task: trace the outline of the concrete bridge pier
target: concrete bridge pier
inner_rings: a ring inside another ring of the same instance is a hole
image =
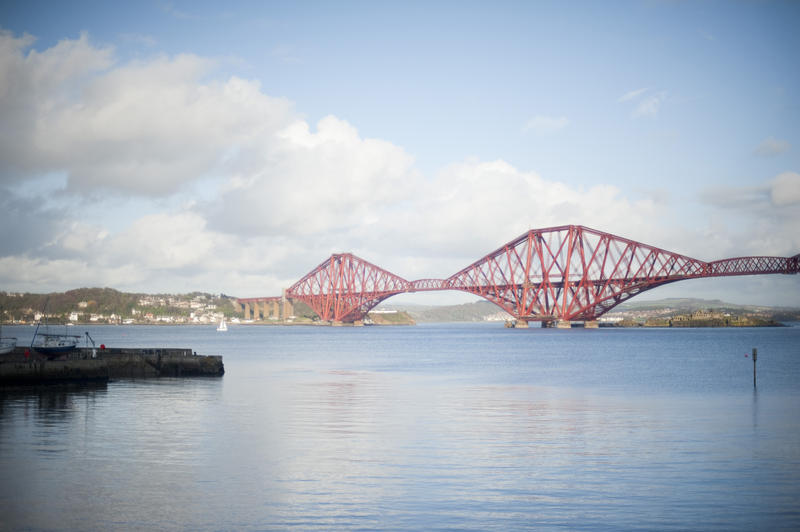
[[[245,302],[244,304],[243,302],[243,311],[244,319],[246,320],[251,319],[250,307],[249,303]]]
[[[514,328],[528,328],[529,324],[527,320],[519,319],[517,319],[515,323]]]
[[[568,320],[559,319],[556,323],[556,328],[561,329],[567,329],[571,328],[571,322]]]
[[[584,328],[589,329],[595,329],[599,328],[599,322],[596,320],[586,320],[584,323]]]

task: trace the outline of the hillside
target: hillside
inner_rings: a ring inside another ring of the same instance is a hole
[[[370,312],[368,315],[368,319],[364,322],[370,322],[375,325],[415,325],[415,321],[407,312],[399,311],[389,311],[387,312]]]
[[[630,316],[651,317],[656,315],[661,316],[672,316],[688,314],[703,310],[711,310],[733,316],[749,316],[778,321],[800,321],[800,308],[782,307],[774,307],[755,305],[743,305],[730,303],[719,300],[707,300],[695,298],[666,298],[666,299],[646,301],[629,301],[614,308],[607,316]]]
[[[30,323],[36,321],[39,315],[46,314],[47,318],[57,322],[70,321],[80,323],[90,322],[117,323],[127,320],[142,321],[188,322],[192,316],[206,316],[206,320],[216,320],[224,315],[229,317],[234,315],[234,308],[229,297],[222,294],[216,295],[198,292],[187,294],[157,294],[127,293],[108,288],[80,288],[64,292],[44,294],[0,292],[0,319],[4,322]]]
[[[770,307],[751,305],[740,305],[726,302],[719,300],[709,300],[694,298],[667,298],[658,300],[650,300],[638,301],[634,299],[624,303],[615,308],[614,310],[652,310],[668,308],[683,311],[693,311],[707,308],[724,309],[754,310],[757,309],[775,309],[779,307]]]
[[[410,305],[382,305],[382,308],[390,308],[407,312],[417,323],[470,322],[496,320],[503,320],[508,318],[499,307],[485,300],[456,305],[438,306]]]
[[[644,319],[654,317],[667,317],[693,313],[702,310],[709,310],[733,316],[750,316],[767,320],[786,321],[800,321],[800,309],[731,304],[718,300],[706,300],[694,298],[671,298],[654,301],[630,301],[615,308],[604,317],[616,317],[627,319]],[[419,323],[438,322],[501,321],[508,318],[497,306],[487,301],[477,301],[472,303],[446,306],[398,305],[381,305],[381,308],[389,308],[406,311]]]

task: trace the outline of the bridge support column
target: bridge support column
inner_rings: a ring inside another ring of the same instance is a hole
[[[597,320],[586,320],[584,323],[584,328],[589,329],[595,329],[599,328],[599,324]]]
[[[287,320],[289,317],[294,315],[294,310],[293,305],[291,299],[287,297],[286,292],[284,288],[282,296],[282,316],[281,316],[283,320]]]
[[[333,319],[330,324],[334,327],[339,327],[343,326],[343,322],[339,321],[334,321]]]
[[[571,322],[568,320],[558,320],[556,324],[556,328],[561,329],[567,329],[571,328]]]
[[[527,320],[517,319],[515,323],[514,328],[528,328],[529,324]]]
[[[244,319],[250,319],[250,307],[249,303],[245,302],[244,304],[243,302],[243,311]]]
[[[355,327],[362,327],[364,326],[364,322],[361,320],[355,320],[352,325]]]

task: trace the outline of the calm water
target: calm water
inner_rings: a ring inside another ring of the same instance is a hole
[[[391,328],[233,327],[225,334],[212,327],[93,327],[92,337],[110,346],[189,346],[200,354],[224,354],[227,374],[221,379],[116,381],[101,387],[0,393],[0,529],[61,530],[477,529],[640,530],[800,530],[800,327],[776,329],[604,330],[508,330],[499,325],[443,325]],[[757,393],[752,385],[751,347],[759,347]],[[31,328],[4,328],[4,333],[30,338]]]

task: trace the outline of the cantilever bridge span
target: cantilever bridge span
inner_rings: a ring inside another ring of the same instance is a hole
[[[761,274],[796,274],[800,269],[800,254],[790,257],[757,256],[732,258],[707,262],[575,224],[529,231],[447,278],[409,281],[349,253],[332,255],[285,291],[284,297],[238,299],[240,305],[258,301],[274,304],[276,309],[281,300],[299,300],[310,306],[322,320],[336,323],[359,321],[380,302],[396,294],[422,291],[459,290],[483,297],[515,317],[520,324],[535,321],[566,323],[573,321],[592,322],[615,306],[640,293],[662,285],[686,279]]]

